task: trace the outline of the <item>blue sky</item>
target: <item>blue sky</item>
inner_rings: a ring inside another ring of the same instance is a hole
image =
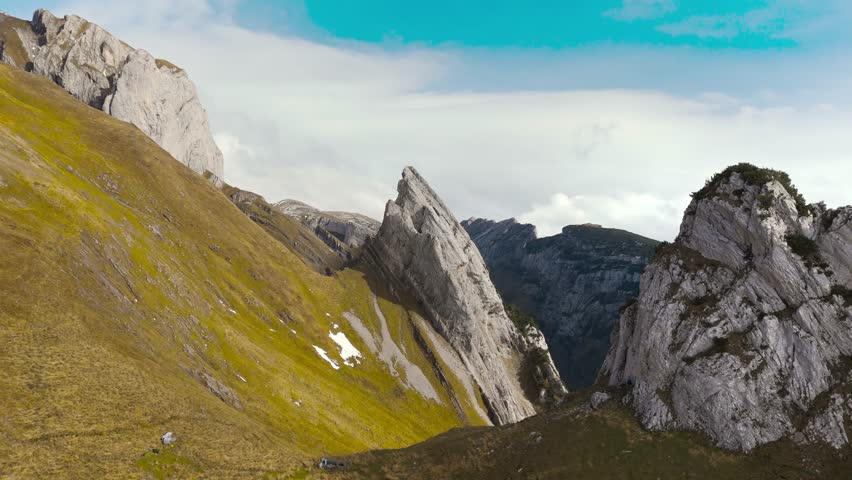
[[[801,47],[824,47],[849,38],[844,20],[851,11],[842,0],[622,0],[583,1],[549,0],[528,1],[508,0],[455,0],[409,1],[384,0],[340,1],[316,0],[273,2],[265,0],[249,0],[240,4],[238,18],[250,26],[274,29],[295,17],[333,37],[369,42],[388,43],[417,43],[435,46],[442,45],[489,48],[562,49],[604,44],[750,49],[758,50]]]
[[[715,49],[773,49],[833,46],[850,40],[846,22],[852,9],[842,0],[554,0],[523,1],[515,0],[440,0],[422,1],[368,0],[353,1],[347,0],[221,0],[210,3],[214,9],[232,11],[234,20],[245,27],[285,33],[386,44],[414,44],[488,48],[561,49],[603,44],[656,46],[688,46]],[[55,8],[68,3],[60,1],[0,0],[0,9],[26,17],[37,7]]]
[[[52,0],[45,2],[0,0],[0,9],[26,18],[40,5],[59,14],[76,13],[98,23],[131,44],[184,67],[198,87],[216,139],[225,156],[225,180],[274,200],[293,197],[325,209],[358,211],[379,218],[403,166],[412,164],[427,178],[459,217],[479,216],[500,219],[514,216],[538,226],[541,234],[553,234],[566,224],[592,222],[626,229],[659,239],[673,239],[690,194],[716,171],[742,160],[788,171],[809,200],[824,200],[831,206],[852,203],[848,187],[852,172],[852,6],[848,0],[696,0],[516,1],[266,0],[148,0],[144,1]]]

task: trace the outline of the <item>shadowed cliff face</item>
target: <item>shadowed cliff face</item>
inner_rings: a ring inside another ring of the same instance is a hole
[[[657,242],[628,232],[591,225],[568,226],[558,235],[537,240],[535,226],[517,223],[514,219],[498,222],[482,219],[471,219],[461,222],[479,249],[488,266],[493,281],[506,304],[515,305],[534,319],[543,333],[560,374],[571,389],[582,388],[593,383],[609,347],[609,338],[622,306],[637,295],[641,273],[652,254]]]
[[[686,210],[677,241],[662,246],[642,276],[639,300],[624,311],[613,337],[613,345],[600,375],[609,385],[632,385],[629,400],[646,429],[686,429],[702,431],[724,448],[746,451],[787,436],[797,443],[817,442],[848,450],[852,411],[852,238],[852,206],[829,211],[823,204],[807,205],[785,174],[741,163],[724,171],[693,195],[693,201]]]

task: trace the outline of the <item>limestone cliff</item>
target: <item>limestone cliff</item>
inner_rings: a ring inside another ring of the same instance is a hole
[[[318,236],[323,239],[333,237],[337,242],[330,242],[330,247],[338,249],[337,243],[340,242],[349,249],[362,247],[367,240],[378,232],[381,223],[362,214],[334,211],[323,211],[299,201],[287,199],[274,204],[275,209],[315,231]]]
[[[493,281],[506,304],[515,306],[534,319],[543,332],[560,375],[570,388],[579,389],[592,384],[609,348],[609,338],[619,315],[619,308],[638,294],[640,276],[658,242],[626,231],[587,224],[566,226],[558,235],[538,239],[533,225],[519,223],[513,219],[498,222],[482,219],[469,219],[462,223],[483,256]]]
[[[219,179],[223,178],[223,158],[210,133],[207,116],[200,102],[194,85],[183,70],[163,60],[155,59],[147,51],[134,49],[102,28],[75,15],[58,18],[44,9],[34,12],[32,21],[27,22],[0,14],[0,61],[49,78],[80,100],[117,118],[133,124],[179,161],[200,174],[209,171]]]
[[[408,167],[403,172],[402,180],[398,184],[398,198],[387,204],[381,228],[375,238],[368,242],[367,259],[377,264],[393,284],[413,294],[426,312],[436,330],[453,346],[479,387],[493,422],[500,424],[514,422],[534,414],[536,404],[546,404],[563,395],[565,391],[540,332],[533,326],[517,327],[507,316],[502,301],[491,282],[484,261],[470,238],[446,206],[415,169]]]
[[[788,435],[798,442],[824,442],[838,448],[848,444],[852,414],[852,213],[851,207],[829,210],[821,204],[807,206],[786,174],[741,163],[715,176],[704,188],[694,194],[675,242],[661,246],[643,275],[638,300],[626,308],[613,335],[612,346],[601,373],[601,380],[611,385],[632,385],[630,402],[645,426],[652,429],[684,428],[704,432],[722,447],[746,451]]]

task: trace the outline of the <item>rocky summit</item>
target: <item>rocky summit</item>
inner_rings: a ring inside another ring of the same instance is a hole
[[[223,178],[223,155],[212,138],[206,113],[201,104],[194,85],[183,70],[164,60],[156,59],[146,51],[134,49],[97,25],[75,15],[59,18],[40,8],[29,22],[0,14],[0,61],[49,78],[82,102],[104,111],[114,117],[134,125],[179,161],[199,173],[210,172],[219,179]]]
[[[567,226],[557,235],[538,239],[534,225],[518,223],[514,218],[499,222],[483,219],[468,219],[462,223],[484,258],[495,286],[512,312],[516,310],[531,317],[541,328],[562,378],[571,389],[578,389],[592,385],[608,350],[611,332],[619,317],[619,308],[638,294],[640,275],[651,257],[658,242],[626,231],[589,224]]]
[[[601,381],[612,386],[631,386],[628,399],[643,425],[651,430],[684,429],[700,431],[724,448],[746,451],[787,436],[798,444],[819,443],[838,448],[848,444],[852,419],[852,223],[852,207],[828,210],[823,204],[807,205],[786,174],[743,164],[725,170],[692,196],[675,243],[661,245],[642,277],[638,300],[626,308],[613,335],[612,346],[601,373]]]
[[[383,222],[376,237],[368,242],[367,255],[399,289],[411,292],[426,312],[436,330],[451,344],[478,385],[492,421],[498,424],[514,422],[534,414],[537,406],[555,401],[566,393],[540,332],[533,325],[515,325],[506,313],[501,299],[491,281],[483,259],[473,242],[443,202],[414,168],[406,167],[398,184],[398,198],[387,203]]]
[[[273,205],[275,209],[311,229],[333,249],[349,249],[362,247],[368,239],[378,233],[380,222],[364,215],[355,213],[335,211],[323,211],[299,201],[290,199],[286,199],[278,202]],[[338,242],[343,242],[340,246]]]

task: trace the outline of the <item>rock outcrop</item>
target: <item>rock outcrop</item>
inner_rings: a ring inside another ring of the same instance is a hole
[[[200,174],[209,171],[219,179],[223,178],[223,158],[210,133],[207,116],[198,98],[195,87],[183,70],[163,60],[155,59],[147,51],[134,49],[100,27],[72,14],[59,19],[46,10],[37,10],[30,23],[0,14],[0,61],[48,77],[78,99],[115,117],[133,124],[179,161]]]
[[[294,220],[271,205],[260,195],[222,183],[219,188],[231,201],[234,205],[254,222],[262,227],[273,237],[299,256],[307,264],[318,272],[328,275],[340,270],[351,261],[348,250],[337,250],[328,246],[313,228],[309,228]],[[343,248],[337,240],[332,237],[338,247]]]
[[[797,442],[824,442],[837,447],[848,444],[852,414],[852,206],[829,211],[823,204],[807,205],[784,173],[740,164],[717,175],[692,197],[675,243],[662,245],[642,276],[638,300],[626,308],[613,335],[612,346],[600,375],[602,383],[633,386],[629,400],[643,424],[650,429],[689,429],[704,432],[722,447],[746,451],[788,435]]]
[[[506,314],[502,301],[491,282],[484,261],[470,238],[446,206],[414,168],[408,167],[403,172],[396,201],[388,201],[380,231],[367,245],[367,259],[377,265],[393,284],[413,294],[427,314],[435,328],[453,347],[478,385],[492,421],[497,424],[514,422],[534,414],[536,404],[545,404],[561,397],[565,391],[540,332],[532,325],[516,326]]]
[[[591,224],[566,226],[559,235],[538,239],[533,225],[519,223],[513,219],[498,222],[482,219],[469,219],[462,223],[484,258],[494,283],[506,304],[515,306],[534,319],[543,332],[561,377],[572,390],[592,385],[608,350],[611,332],[619,316],[619,308],[638,294],[640,276],[659,242],[621,230],[606,228]]]
[[[288,199],[273,204],[275,209],[291,218],[295,219],[309,228],[315,230],[321,238],[333,237],[348,248],[361,248],[369,238],[375,236],[379,229],[380,222],[364,215],[355,213],[334,211],[321,211],[300,201]]]

